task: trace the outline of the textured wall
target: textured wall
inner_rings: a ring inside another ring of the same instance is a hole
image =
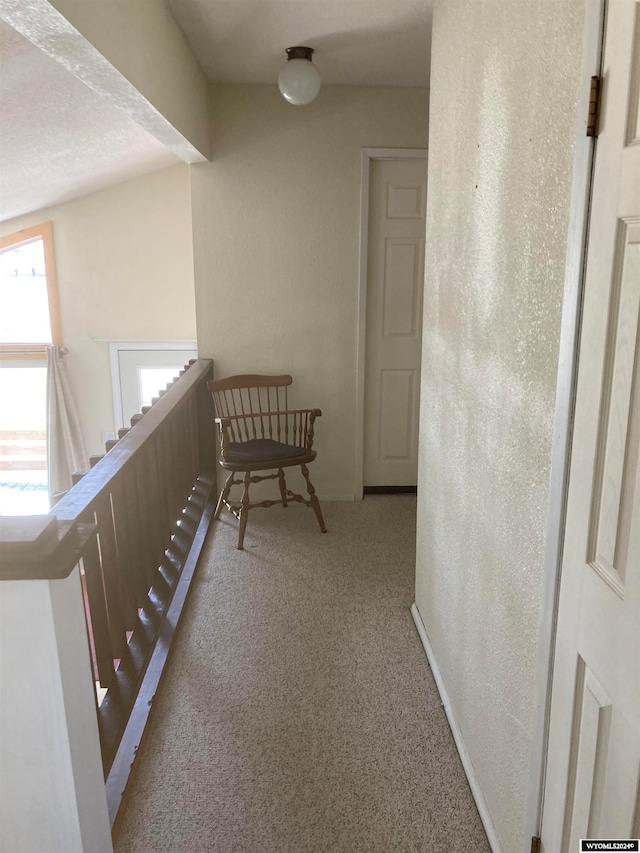
[[[7,234],[46,220],[52,220],[63,342],[70,349],[67,358],[68,372],[79,411],[87,453],[105,452],[100,438],[103,431],[114,431],[114,419],[108,340],[195,340],[195,317],[190,196],[188,166],[180,165],[94,193],[69,202],[1,223],[0,233]]]
[[[311,105],[299,109],[284,102],[275,86],[226,86],[213,87],[213,162],[191,168],[198,337],[200,355],[215,357],[218,377],[240,372],[291,372],[300,391],[297,403],[320,407],[324,413],[317,426],[318,461],[314,464],[314,481],[320,497],[346,499],[353,498],[355,457],[356,339],[358,288],[361,147],[425,147],[427,142],[427,94],[425,89],[325,87]]]
[[[523,851],[523,839],[552,428],[575,116],[582,33],[583,2],[508,2],[497,0],[435,0],[432,57],[424,342],[423,348],[416,601],[440,667],[454,712],[504,851]]]

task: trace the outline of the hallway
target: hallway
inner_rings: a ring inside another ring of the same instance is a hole
[[[122,822],[114,840],[117,853],[268,851],[338,851],[342,853],[404,851],[447,853],[490,850],[411,616],[415,559],[415,496],[373,496],[360,503],[324,503],[323,508],[329,534],[319,535],[312,514],[300,506],[256,511],[250,515],[244,552],[235,551],[236,523],[227,512],[211,529],[165,681],[159,693]]]

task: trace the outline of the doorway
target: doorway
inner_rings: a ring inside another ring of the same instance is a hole
[[[355,498],[360,499],[365,491],[414,491],[417,483],[417,464],[423,293],[424,285],[424,247],[426,200],[427,154],[426,149],[363,149],[362,158],[360,291],[358,334],[358,393]]]
[[[150,405],[153,398],[173,380],[190,360],[197,357],[197,349],[194,341],[164,341],[162,342],[110,342],[110,351],[115,424],[117,429],[130,425],[130,420],[133,415],[140,412],[143,406]]]

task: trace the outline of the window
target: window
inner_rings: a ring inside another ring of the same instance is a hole
[[[46,433],[46,345],[61,344],[51,223],[47,222],[0,239],[0,514],[20,514],[43,513],[48,512]]]
[[[0,353],[3,357],[42,358],[45,353],[44,347],[53,343],[61,346],[60,324],[58,307],[51,221],[40,225],[0,238]]]

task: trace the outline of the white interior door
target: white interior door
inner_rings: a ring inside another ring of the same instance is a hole
[[[542,842],[545,853],[572,853],[579,850],[579,839],[637,838],[639,830],[640,706],[640,343],[639,339],[640,293],[640,4],[635,0],[610,0],[604,47],[603,100],[596,154],[577,383],[576,405],[551,702],[550,735],[543,811]]]
[[[417,482],[418,431],[424,271],[424,250],[427,168],[426,159],[372,160],[370,174],[365,375],[365,400],[363,486],[415,486]]]

